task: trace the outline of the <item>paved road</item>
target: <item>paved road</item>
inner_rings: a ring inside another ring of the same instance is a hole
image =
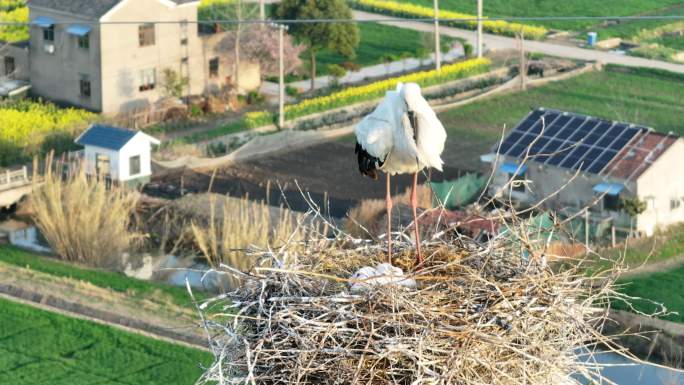
[[[434,54],[431,54],[429,58],[422,59],[408,58],[401,60],[364,67],[357,71],[349,72],[339,80],[339,84],[347,84],[360,82],[366,79],[370,79],[384,77],[417,70],[419,68],[430,65],[434,62]],[[442,60],[446,62],[452,61],[463,57],[463,48],[457,41],[454,48],[444,54]],[[325,75],[316,77],[315,82],[315,89],[325,88],[331,86],[332,82],[332,77]],[[262,82],[261,93],[274,95],[278,95],[278,83]],[[288,83],[288,85],[305,91],[310,90],[310,79]]]
[[[678,64],[623,55],[610,52],[588,49],[542,41],[525,41],[526,50],[554,56],[591,61],[599,61],[605,63],[636,67],[645,67],[661,69],[684,74],[684,64]],[[395,18],[377,14],[359,11],[352,11],[356,20],[380,20],[381,24],[428,32],[433,31],[433,26],[429,24],[415,21],[390,21]],[[517,42],[514,38],[488,34],[484,34],[484,42],[487,49],[517,49]],[[474,31],[441,26],[440,32],[444,35],[467,39],[471,44],[475,44],[476,35]]]

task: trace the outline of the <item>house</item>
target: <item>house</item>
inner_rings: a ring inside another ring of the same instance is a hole
[[[198,0],[30,0],[28,4],[31,23],[28,60],[29,74],[33,93],[44,98],[108,114],[124,113],[149,106],[164,96],[164,71],[169,68],[189,80],[185,93],[192,95],[218,90],[231,81],[232,68],[221,64],[220,49],[215,46],[217,39],[198,34]],[[254,77],[255,69],[245,72],[245,77]],[[260,80],[258,67],[256,88]]]
[[[148,181],[152,173],[151,166],[151,145],[160,145],[160,141],[142,132],[119,128],[98,124],[94,124],[76,139],[77,144],[84,146],[83,159],[85,170],[87,174],[122,182],[135,184]]]
[[[650,128],[621,122],[610,121],[583,115],[549,109],[539,108],[529,113],[506,137],[501,144],[494,147],[492,153],[482,157],[484,161],[492,162],[494,174],[489,190],[490,195],[508,199],[520,205],[531,206],[537,204],[560,213],[577,214],[589,206],[588,215],[594,223],[610,221],[613,225],[628,228],[632,226],[641,234],[652,235],[656,229],[684,221],[684,166],[684,141],[676,135],[659,133]],[[645,203],[645,210],[634,217],[630,216],[622,206],[626,201]],[[518,182],[506,184],[511,179]]]

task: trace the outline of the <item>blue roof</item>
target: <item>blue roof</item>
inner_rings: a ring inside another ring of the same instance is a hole
[[[501,165],[499,170],[502,172],[510,174],[514,174],[517,176],[524,174],[527,170],[528,166],[524,164],[520,165],[513,163],[506,162]]]
[[[617,195],[624,189],[624,185],[615,183],[599,183],[592,188],[596,192],[609,195]]]
[[[89,145],[114,150],[119,150],[125,146],[138,132],[136,131],[97,124],[94,124],[86,131],[82,135],[76,139],[76,143],[84,146]]]
[[[86,36],[91,31],[91,27],[90,26],[75,24],[69,27],[66,31],[67,33],[81,37]]]
[[[43,28],[48,28],[54,25],[55,24],[55,20],[49,17],[43,16],[37,16],[32,22],[32,24],[36,25]]]

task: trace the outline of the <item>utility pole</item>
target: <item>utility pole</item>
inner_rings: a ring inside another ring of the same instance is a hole
[[[440,41],[439,24],[438,20],[439,16],[439,7],[438,0],[433,0],[434,14],[434,24],[435,46],[435,69],[440,72],[441,68],[441,50]]]
[[[521,84],[521,90],[526,90],[526,86],[527,66],[525,53],[524,38],[524,34],[521,29],[521,32],[519,33],[520,41],[520,71],[519,69]]]
[[[284,50],[283,46],[284,30],[287,29],[287,26],[282,24],[278,26],[279,36],[279,112],[278,125],[281,130],[284,126],[284,100],[285,96],[284,83]]]
[[[483,19],[482,21],[483,15],[483,0],[477,0],[477,19],[478,17],[477,24],[477,57],[482,59],[483,55]]]
[[[259,12],[260,20],[263,22],[265,19],[265,0],[259,0]],[[262,26],[265,24],[261,23]]]

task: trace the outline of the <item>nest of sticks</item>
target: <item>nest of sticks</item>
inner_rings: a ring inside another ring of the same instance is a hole
[[[237,290],[206,301],[200,306],[216,359],[198,383],[243,384],[464,384],[581,384],[581,378],[600,379],[599,367],[586,357],[599,343],[612,346],[612,342],[599,331],[606,318],[608,301],[613,297],[612,279],[588,277],[571,268],[553,269],[533,253],[526,252],[526,243],[501,239],[482,244],[459,236],[448,240],[434,239],[424,246],[425,263],[417,268],[410,239],[395,239],[396,254],[392,262],[418,283],[415,289],[394,285],[375,286],[364,292],[354,293],[349,290],[352,274],[360,268],[388,261],[383,245],[356,240],[313,242],[290,253],[288,246],[277,250],[251,250],[257,266],[246,274],[227,268],[226,272],[238,276],[243,283]]]

